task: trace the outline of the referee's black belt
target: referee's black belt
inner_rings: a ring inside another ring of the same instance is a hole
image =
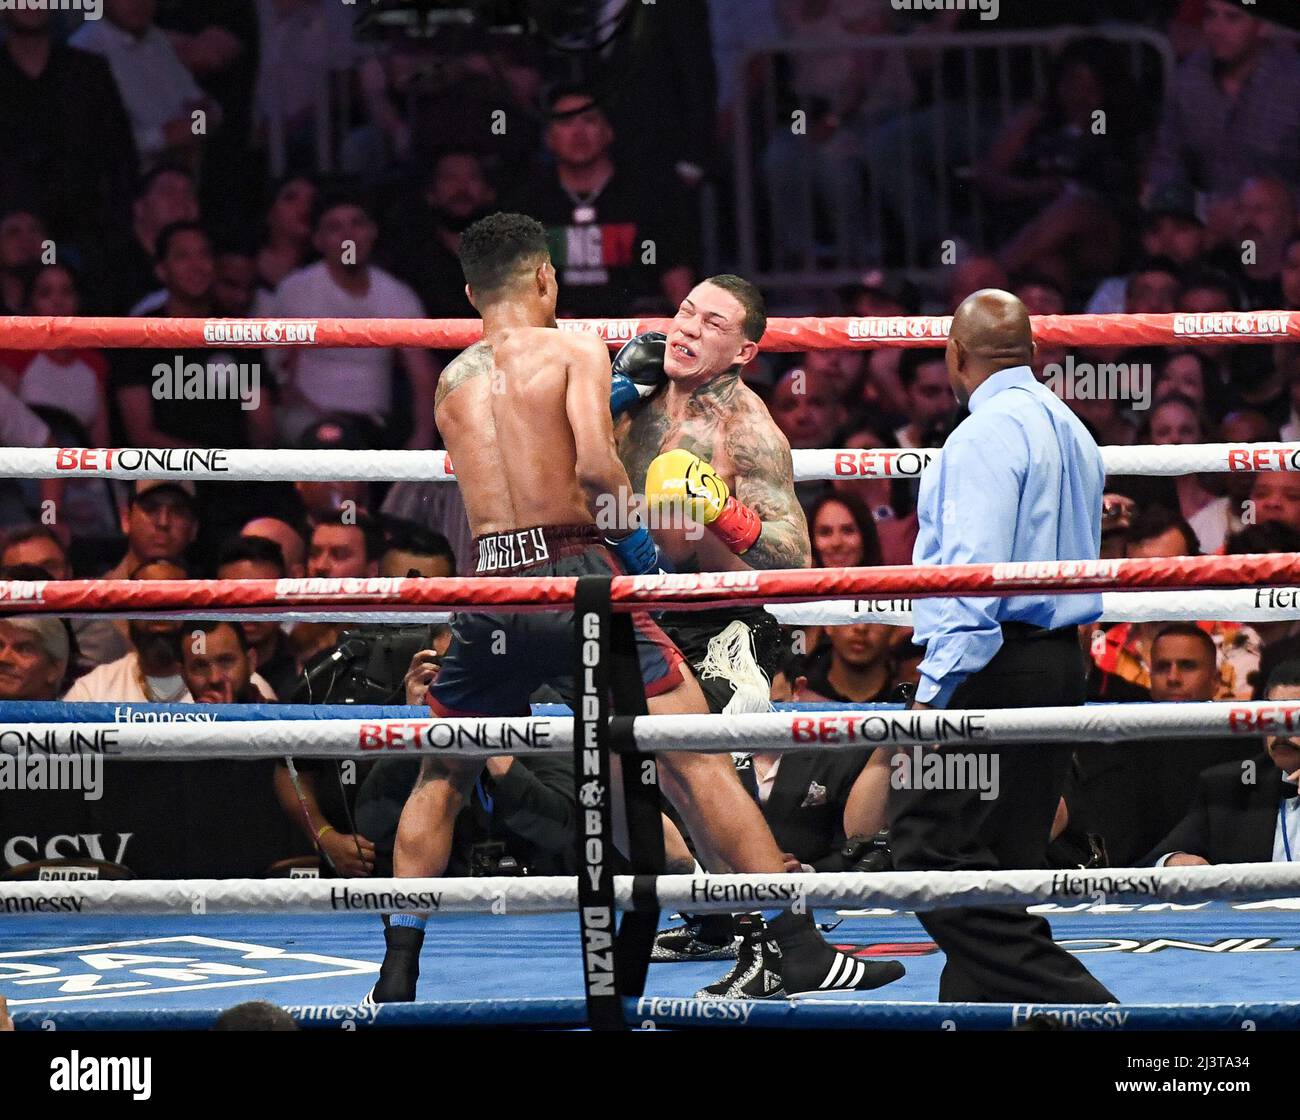
[[[1048,629],[1024,622],[1011,621],[1000,624],[1004,641],[1013,640],[1059,640],[1064,639],[1077,640],[1077,626],[1068,626]]]

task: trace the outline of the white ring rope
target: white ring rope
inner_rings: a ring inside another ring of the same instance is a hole
[[[1300,703],[1253,701],[1115,704],[987,710],[845,710],[740,714],[723,718],[713,715],[663,715],[634,717],[635,742],[639,751],[741,752],[763,750],[858,749],[880,745],[921,747],[934,744],[1126,742],[1136,739],[1249,737],[1290,732],[1300,725]],[[0,727],[0,765],[4,755],[103,755],[108,758],[174,760],[294,756],[371,758],[416,755],[560,754],[573,752],[574,720],[568,716],[484,717],[193,722],[172,713],[135,713],[129,723],[27,723]],[[134,722],[150,714],[156,714],[159,722]]]
[[[961,905],[1030,904],[1198,903],[1227,899],[1262,900],[1300,894],[1300,864],[1267,863],[1165,868],[930,872],[824,873],[781,875],[657,876],[657,896],[661,909],[717,912],[777,908],[881,907],[922,910]],[[487,877],[479,878],[429,879],[85,881],[0,883],[0,916],[40,913],[120,914],[377,913],[401,912],[521,914],[575,911],[578,904],[577,880],[571,877]],[[633,877],[614,876],[615,904],[626,910],[633,901]]]
[[[445,451],[376,450],[194,449],[0,448],[0,478],[23,479],[93,477],[252,481],[449,481],[455,478]],[[1107,475],[1174,475],[1199,473],[1300,471],[1300,442],[1161,446],[1108,446],[1100,448]],[[938,449],[795,449],[793,453],[795,481],[916,477],[942,454]]]

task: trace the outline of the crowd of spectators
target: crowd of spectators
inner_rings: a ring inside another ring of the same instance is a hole
[[[761,141],[752,154],[771,220],[762,239],[767,262],[860,269],[823,312],[874,317],[947,311],[983,285],[1009,288],[1035,313],[1300,311],[1300,62],[1295,39],[1227,0],[1096,6],[1095,18],[1163,28],[1179,57],[1167,89],[1105,37],[1074,39],[1054,56],[1043,97],[1022,90],[1010,114],[992,102],[984,60],[969,74],[938,52],[874,55],[846,44],[859,35],[981,29],[976,13],[903,13],[878,0],[762,0],[603,5],[616,32],[580,52],[544,26],[531,38],[456,29],[362,43],[314,0],[105,0],[103,21],[76,26],[45,11],[5,10],[0,25],[0,314],[348,318],[471,316],[455,254],[462,230],[496,208],[530,212],[548,227],[564,315],[618,317],[670,312],[705,268],[705,183],[722,196],[737,134],[754,129],[762,64],[734,65],[753,43],[846,41],[821,57],[792,53],[774,76],[784,106],[805,111],[808,128]],[[457,488],[446,484],[145,482],[0,482],[0,570],[8,579],[468,575],[473,550]],[[0,446],[438,448],[432,400],[446,353],[433,348],[0,351]],[[0,619],[0,699],[182,704],[316,700],[303,675],[339,644],[339,625],[22,619]],[[1281,343],[1187,348],[1040,349],[1036,365],[1105,446],[1300,439],[1300,347]],[[794,448],[939,447],[960,418],[939,349],[762,354],[744,373]],[[1300,648],[1296,624],[1115,624],[1080,635],[1092,658],[1092,697],[1105,700],[1252,698]],[[1103,544],[1108,555],[1142,557],[1295,550],[1300,536],[1300,480],[1284,472],[1108,480],[1131,507]],[[408,772],[373,770],[341,788],[332,769],[227,766],[220,779],[264,817],[263,849],[286,857],[316,852],[344,874],[382,870]],[[456,867],[509,858],[557,868],[573,806],[564,768],[504,761],[484,774]],[[797,632],[774,698],[868,702],[894,699],[920,657],[906,628],[863,623]],[[798,484],[818,567],[909,563],[917,531],[914,481],[844,479]],[[1209,749],[1170,759],[1168,788],[1148,792],[1104,750],[1080,753],[1068,817],[1111,843],[1110,859],[1139,858],[1177,821],[1175,802],[1216,754]],[[763,804],[825,811],[797,862],[817,865],[855,838],[843,813],[867,760],[831,775],[758,756],[751,775]],[[953,229],[925,228],[937,208],[900,201],[934,195],[949,168],[934,150],[897,158],[940,117],[953,144],[977,121],[985,156],[960,185],[987,205],[982,241],[959,212]],[[346,175],[318,175],[317,91],[341,58],[353,98],[337,157]],[[161,817],[201,800],[193,770],[184,787],[159,763],[140,811]],[[1086,392],[1061,373],[1086,367],[1126,370],[1118,392]],[[934,269],[906,276],[897,266],[905,240],[934,246]],[[879,201],[890,237],[871,244],[865,214]],[[49,853],[36,838],[4,852],[9,865]],[[512,833],[513,813],[545,821],[544,836]],[[1132,806],[1170,805],[1135,832]],[[268,172],[275,143],[288,159],[285,175]],[[793,307],[819,293],[784,292]]]

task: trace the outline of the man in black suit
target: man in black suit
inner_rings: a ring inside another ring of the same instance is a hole
[[[1133,866],[1185,813],[1196,777],[1207,767],[1244,760],[1254,752],[1254,744],[1237,736],[1209,739],[1168,739],[1082,746],[1076,752],[1079,768],[1077,787],[1066,799],[1071,818],[1102,838],[1109,866]],[[1163,702],[1201,702],[1213,700],[1218,680],[1216,647],[1209,633],[1192,623],[1174,623],[1160,630],[1151,646],[1151,700]]]
[[[1300,775],[1300,729],[1265,738],[1266,753],[1250,759],[1213,766],[1201,773],[1189,812],[1147,856],[1145,863],[1163,866],[1188,866],[1227,863],[1290,861],[1300,853],[1300,798],[1297,794],[1297,779]],[[1293,720],[1300,712],[1300,659],[1280,664],[1269,677],[1265,699],[1290,708]],[[1273,712],[1274,725],[1282,724],[1282,712]]]

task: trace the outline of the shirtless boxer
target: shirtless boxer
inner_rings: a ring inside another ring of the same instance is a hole
[[[644,526],[605,541],[593,512],[621,502],[623,526],[634,524],[631,486],[616,452],[611,415],[611,368],[605,344],[596,336],[558,331],[554,320],[557,286],[542,225],[519,214],[493,214],[464,232],[459,251],[469,299],[483,318],[483,339],[456,358],[441,374],[435,402],[437,424],[453,461],[478,551],[478,573],[533,577],[617,574],[621,567],[645,572],[657,568],[657,551]],[[427,699],[439,715],[527,715],[530,693],[545,682],[572,699],[573,614],[560,612],[495,614],[458,612],[452,642]],[[773,874],[785,870],[782,857],[755,803],[745,794],[728,756],[670,753],[659,759],[666,791],[700,844],[735,871]],[[438,877],[446,868],[455,818],[484,766],[479,759],[427,758],[398,825],[393,866],[397,877]],[[708,705],[681,655],[647,615],[634,615],[642,674],[651,713],[704,713]],[[826,945],[808,920],[788,912],[770,923],[799,991],[815,989],[833,972],[855,971],[858,964]],[[411,1001],[415,995],[425,916],[397,913],[385,931],[387,949],[379,980],[369,998],[377,1002]]]
[[[738,276],[720,275],[701,282],[683,300],[665,336],[651,333],[630,342],[614,360],[614,373],[644,385],[659,380],[664,387],[629,405],[630,419],[619,424],[619,451],[633,485],[645,498],[657,542],[676,571],[804,568],[810,565],[811,552],[806,518],[795,496],[791,448],[759,397],[743,383],[739,370],[755,356],[766,325],[766,306],[758,288]],[[774,618],[760,607],[660,613],[656,619],[693,667],[713,713],[770,710],[770,681],[780,653],[781,634]],[[688,917],[683,926],[659,934],[654,960],[716,959],[737,953],[737,964],[723,980],[702,990],[699,995],[762,999],[771,991],[792,989],[781,977],[782,961],[759,917],[740,919],[740,945],[731,950],[731,924],[726,915],[702,919]],[[886,982],[854,968],[827,988],[853,988]],[[697,847],[720,863],[721,853],[708,853],[708,842],[694,835]],[[891,979],[903,972],[895,962],[884,962]]]

